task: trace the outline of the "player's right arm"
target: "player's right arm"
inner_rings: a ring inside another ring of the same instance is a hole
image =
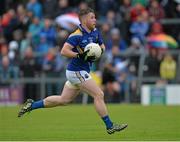
[[[89,60],[88,59],[87,54],[89,51],[89,50],[86,51],[81,53],[73,52],[72,50],[73,46],[70,44],[66,42],[61,50],[61,55],[65,56],[69,58],[79,58],[85,61]]]
[[[82,34],[82,33],[78,28],[75,32],[71,33],[64,44],[62,49],[61,50],[61,55],[65,56],[69,58],[74,58],[78,57],[78,52],[74,52],[72,49],[78,46],[79,42],[78,42],[80,37]]]
[[[61,50],[61,55],[65,56],[69,58],[73,58],[77,57],[78,53],[72,51],[73,46],[70,44],[66,42]]]
[[[78,51],[80,52],[75,52],[72,50],[75,46],[76,48],[79,47],[79,39],[82,35],[82,32],[78,29],[70,35],[67,40],[63,46],[63,48],[61,50],[61,55],[65,56],[69,58],[80,58],[85,61],[87,60],[87,54],[89,51],[87,50],[86,52],[80,51],[82,52]]]
[[[86,51],[81,53],[73,52],[72,50],[73,46],[70,44],[66,42],[61,50],[61,55],[65,56],[69,58],[80,58],[84,60],[85,61],[88,59],[87,54],[89,51],[89,50]]]

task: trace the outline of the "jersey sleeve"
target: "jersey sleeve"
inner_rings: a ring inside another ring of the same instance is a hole
[[[72,36],[71,35],[67,38],[66,42],[70,44],[74,47],[76,47],[78,44],[79,38],[80,37],[76,35]]]
[[[79,44],[79,40],[82,35],[82,33],[80,29],[75,30],[73,33],[70,34],[66,41],[66,42],[70,44],[74,47],[75,47]]]

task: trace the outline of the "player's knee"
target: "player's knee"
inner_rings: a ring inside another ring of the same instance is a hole
[[[95,95],[95,99],[100,99],[100,100],[104,99],[104,95],[103,91],[101,91]]]

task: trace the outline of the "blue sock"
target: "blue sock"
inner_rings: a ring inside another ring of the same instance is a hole
[[[31,108],[32,106],[32,110],[40,108],[44,108],[44,105],[43,100],[38,100],[40,101],[33,102]]]
[[[108,115],[103,117],[102,118],[106,126],[106,128],[110,128],[114,125],[113,124]]]

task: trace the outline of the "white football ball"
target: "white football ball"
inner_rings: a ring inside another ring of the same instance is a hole
[[[87,54],[87,56],[95,56],[95,59],[92,61],[94,61],[98,60],[101,56],[101,51],[102,53],[101,48],[99,45],[100,44],[94,43],[90,43],[86,45],[84,51],[90,50],[89,51]]]

